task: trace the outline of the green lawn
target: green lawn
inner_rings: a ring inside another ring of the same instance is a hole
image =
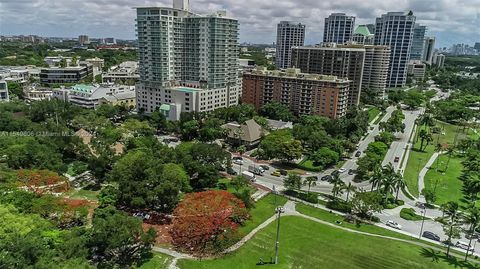
[[[380,112],[380,110],[376,107],[370,107],[368,110],[368,115],[369,117],[368,122],[371,123]]]
[[[308,171],[318,172],[323,170],[323,168],[319,166],[315,166],[313,162],[307,157],[305,157],[300,163],[299,162],[297,166],[300,170],[301,169]]]
[[[461,262],[451,263],[446,262],[443,254],[433,255],[431,250],[406,243],[352,233],[324,225],[297,216],[286,216],[281,219],[279,258],[279,264],[275,266],[270,266],[266,268],[323,268],[327,269],[334,268],[349,268],[382,269],[387,268],[404,269],[436,269],[461,268]],[[256,265],[260,258],[268,262],[274,254],[276,223],[272,223],[256,235],[236,252],[214,260],[179,260],[177,264],[181,269],[200,269],[233,268],[237,269],[262,268]],[[431,256],[440,256],[438,260],[434,260]]]
[[[333,213],[329,213],[328,211],[321,209],[312,207],[301,203],[296,203],[296,210],[302,214],[317,218],[331,223],[336,224],[336,221],[340,221],[343,223],[338,226],[340,226],[360,231],[375,234],[383,235],[398,238],[410,240],[415,240],[413,237],[382,228],[374,225],[366,224],[360,224],[358,225],[350,223],[344,221],[343,217]]]
[[[155,253],[153,257],[148,261],[138,267],[134,267],[134,268],[143,269],[167,269],[170,262],[172,258],[171,257],[161,253]]]
[[[94,191],[81,189],[79,190],[75,190],[70,194],[70,198],[77,199],[84,199],[97,201],[98,199],[98,193],[99,195],[100,191]]]
[[[446,123],[436,122],[436,125],[441,128],[442,128],[445,135],[439,134],[433,134],[433,141],[426,147],[425,151],[419,151],[421,143],[420,139],[414,144],[414,148],[410,152],[410,153],[404,174],[404,178],[406,182],[408,189],[413,196],[417,197],[419,196],[418,183],[418,175],[422,168],[424,167],[435,151],[435,145],[438,143],[443,144],[447,143],[452,146],[455,139],[455,135],[457,130],[457,126],[450,124]],[[416,139],[418,132],[425,127],[421,126],[420,128],[417,128],[417,134],[411,139]],[[457,140],[461,139],[466,135],[462,134],[458,134]]]
[[[240,227],[238,232],[240,237],[244,237],[246,235],[259,225],[275,214],[275,210],[276,206],[283,205],[286,203],[287,199],[284,197],[272,194],[269,194],[261,199],[256,203],[254,208],[250,210],[251,219],[246,222],[245,225]]]
[[[456,201],[462,204],[461,199],[463,195],[461,190],[462,186],[462,182],[457,178],[461,175],[463,167],[461,163],[463,159],[457,156],[452,156],[449,163],[447,171],[445,170],[448,159],[447,153],[440,156],[427,173],[424,179],[426,189],[434,190],[436,194],[436,204],[440,205],[450,201]]]

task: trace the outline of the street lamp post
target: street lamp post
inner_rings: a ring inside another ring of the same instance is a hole
[[[419,236],[419,239],[421,239],[422,234],[423,230],[425,217],[426,213],[426,207],[424,203],[422,206],[423,212],[421,228]]]
[[[278,257],[279,239],[280,223],[280,219],[281,213],[285,213],[283,212],[285,211],[283,207],[280,206],[275,209],[275,210],[278,215],[277,216],[277,225],[276,238],[275,251],[275,255],[274,264],[278,264]]]

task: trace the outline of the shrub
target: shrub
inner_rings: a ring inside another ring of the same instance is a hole
[[[415,221],[422,220],[422,216],[417,215],[414,209],[412,208],[403,208],[400,212],[400,217],[407,220]],[[426,217],[425,219],[427,219]]]
[[[298,191],[291,190],[287,190],[283,192],[286,193],[284,194],[298,198],[307,202],[317,204],[318,202],[318,194],[314,193],[296,192]]]
[[[330,209],[345,213],[350,213],[352,208],[351,204],[344,201],[339,200],[335,199],[337,200],[332,200],[326,203],[326,207]]]

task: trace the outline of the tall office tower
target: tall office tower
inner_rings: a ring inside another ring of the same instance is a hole
[[[288,21],[281,21],[277,26],[277,31],[276,54],[276,64],[277,68],[284,69],[289,67],[291,58],[291,48],[295,46],[303,46],[305,38],[305,25],[299,23]]]
[[[138,39],[139,70],[140,78],[137,87],[137,108],[149,113],[158,109],[170,119],[177,120],[181,112],[201,112],[238,104],[241,82],[238,72],[238,21],[227,17],[225,10],[209,15],[199,15],[186,10],[188,1],[175,1],[177,7],[184,7],[180,9],[164,7],[153,7],[137,8],[137,22],[136,27]]]
[[[348,48],[336,46],[336,44],[329,43],[329,47],[325,46],[317,47],[296,47],[292,48],[292,61],[291,66],[295,68],[299,68],[303,73],[307,73],[336,76],[342,78],[347,78],[352,81],[349,92],[348,105],[351,106],[358,105],[362,86],[362,80],[365,57],[365,48]]]
[[[432,63],[434,50],[435,48],[435,37],[425,37],[424,43],[424,47],[422,57],[422,61],[423,61],[431,65]]]
[[[372,45],[374,41],[374,34],[372,33],[367,25],[359,25],[356,29],[353,35],[352,39],[355,43],[359,44]]]
[[[78,41],[81,45],[88,44],[89,44],[90,40],[89,42],[89,36],[87,35],[79,35],[78,40]]]
[[[343,44],[351,40],[353,36],[354,31],[355,17],[351,16],[348,16],[344,13],[332,13],[329,17],[325,18],[324,32],[323,41],[325,43],[332,43]]]
[[[424,45],[425,39],[426,27],[416,23],[413,30],[413,36],[411,49],[410,56],[410,60],[422,60],[422,57],[425,44]]]
[[[480,42],[476,42],[474,45],[474,49],[476,49],[480,54]]]
[[[189,4],[189,0],[173,0],[173,8],[176,9],[187,11],[190,11]]]
[[[410,56],[413,34],[413,30],[415,22],[415,17],[411,11],[407,14],[401,12],[390,12],[376,19],[374,45],[386,45],[391,47],[389,73],[387,83],[387,87],[401,87],[405,85],[407,76],[407,66]]]

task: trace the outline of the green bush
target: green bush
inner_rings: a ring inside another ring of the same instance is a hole
[[[412,208],[403,208],[400,212],[400,217],[406,220],[415,221],[422,220],[422,216],[416,214],[416,211]],[[427,219],[426,217],[425,219]]]
[[[296,192],[298,191],[291,190],[287,190],[283,192],[286,193],[284,194],[298,198],[307,202],[317,204],[318,202],[318,194],[314,193]]]
[[[336,200],[332,200],[326,203],[326,207],[330,209],[345,213],[350,213],[352,208],[351,204],[344,201],[339,200],[335,199]]]

